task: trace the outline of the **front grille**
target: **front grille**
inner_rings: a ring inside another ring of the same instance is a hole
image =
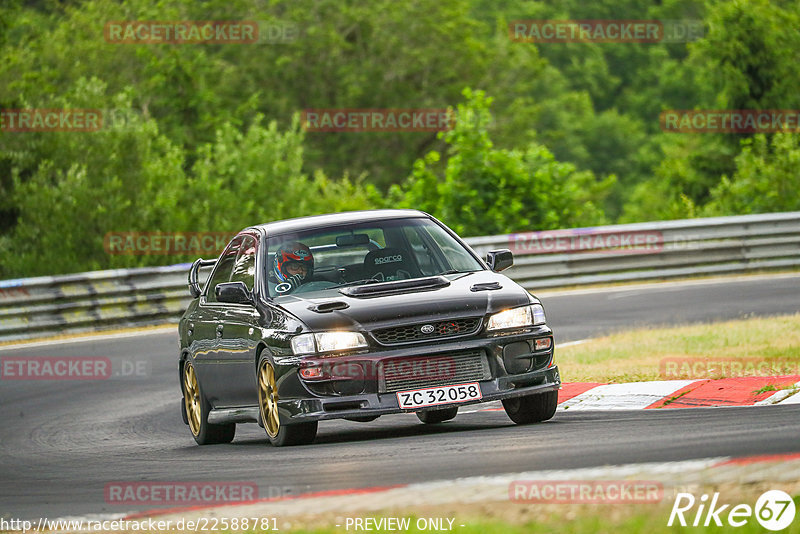
[[[436,339],[471,334],[476,332],[480,326],[481,318],[476,317],[472,318],[464,318],[445,321],[430,322],[379,329],[372,332],[373,336],[381,343],[386,345],[404,343],[432,339]]]
[[[411,357],[397,358],[381,362],[379,392],[385,393],[456,384],[485,380],[491,378],[488,362],[482,349],[474,351],[440,355],[429,357]]]

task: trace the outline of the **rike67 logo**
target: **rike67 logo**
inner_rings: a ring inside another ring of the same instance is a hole
[[[779,490],[771,490],[762,494],[757,500],[754,507],[746,504],[720,504],[718,491],[709,499],[709,495],[703,494],[698,500],[691,493],[678,493],[669,518],[667,525],[679,524],[684,527],[688,526],[699,527],[717,526],[742,527],[754,518],[764,528],[771,531],[781,531],[791,525],[795,517],[796,507],[791,495]]]

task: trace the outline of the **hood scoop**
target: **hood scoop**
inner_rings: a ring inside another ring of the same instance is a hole
[[[447,278],[440,276],[430,277],[370,284],[358,286],[341,288],[339,292],[347,296],[364,298],[419,291],[434,290],[451,285]]]
[[[474,292],[483,291],[497,290],[502,289],[503,286],[497,281],[491,281],[493,282],[478,283],[474,284],[470,287],[470,291]]]
[[[308,307],[309,310],[319,313],[330,313],[337,310],[341,310],[349,308],[349,304],[345,302],[341,301],[330,301],[326,302],[315,304]]]

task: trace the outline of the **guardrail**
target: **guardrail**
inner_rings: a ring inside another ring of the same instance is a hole
[[[70,333],[175,322],[185,309],[190,299],[187,283],[188,264],[165,267],[110,270],[68,275],[0,281],[0,340],[15,340],[54,334]]]
[[[504,272],[530,290],[601,283],[662,279],[695,275],[741,273],[761,270],[790,269],[800,267],[800,212],[669,221],[467,238],[466,242],[482,256],[491,249],[510,248],[515,252],[515,266]],[[69,275],[0,281],[0,341],[22,339],[47,335],[176,322],[190,300],[187,278],[189,263],[165,267],[111,270]]]
[[[465,241],[481,255],[494,248],[511,248],[515,253],[515,265],[505,273],[529,290],[589,284],[669,278],[699,275],[741,273],[761,270],[790,269],[800,266],[800,212],[781,213],[668,221],[470,238]]]

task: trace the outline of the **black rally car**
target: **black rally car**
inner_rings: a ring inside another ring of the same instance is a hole
[[[376,210],[299,218],[250,227],[237,234],[217,260],[197,260],[190,269],[189,284],[194,299],[180,321],[180,372],[183,417],[198,444],[231,442],[237,423],[256,422],[264,427],[273,446],[312,443],[320,420],[342,418],[365,422],[390,413],[415,412],[423,423],[439,423],[456,417],[459,406],[501,399],[509,418],[521,424],[547,420],[555,414],[560,377],[553,359],[553,335],[539,301],[501,272],[514,262],[510,250],[493,250],[482,260],[451,230],[428,214],[414,210]],[[214,268],[203,288],[198,282],[198,270]]]

